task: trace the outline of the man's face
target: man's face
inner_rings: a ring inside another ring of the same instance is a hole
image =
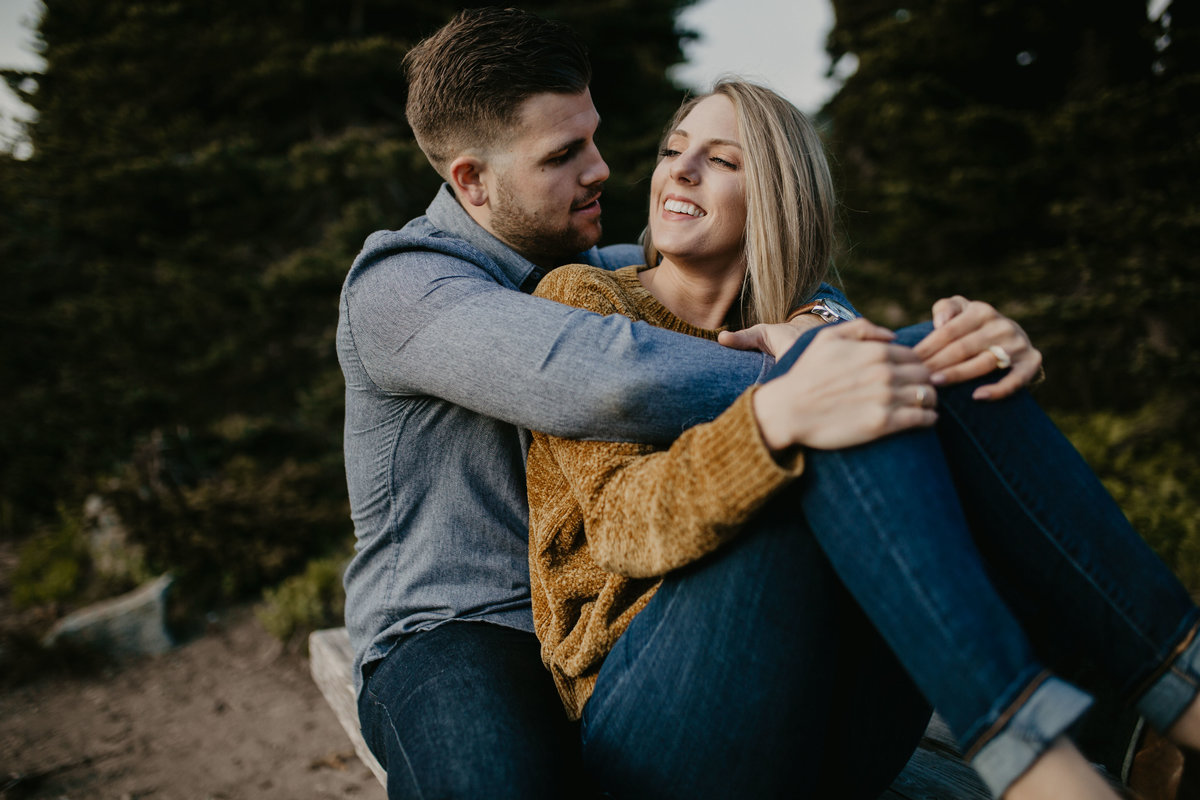
[[[600,119],[587,90],[577,95],[545,93],[528,98],[522,105],[512,139],[488,160],[493,175],[489,189],[490,218],[485,228],[517,251],[540,266],[556,266],[596,244],[601,234],[600,193],[610,173],[593,140]]]

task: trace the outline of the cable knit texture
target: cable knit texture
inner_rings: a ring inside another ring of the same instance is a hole
[[[799,451],[778,463],[763,442],[752,409],[753,386],[716,420],[686,430],[667,450],[644,444],[571,440],[534,432],[528,458],[530,581],[534,622],[544,662],[551,671],[569,717],[578,719],[593,688],[602,662],[636,614],[648,603],[666,573],[699,559],[732,538],[776,490],[801,473],[804,459]],[[536,295],[605,315],[618,314],[691,335],[715,339],[718,332],[693,326],[672,314],[642,286],[634,266],[611,272],[587,266],[565,266],[552,271],[539,285]]]

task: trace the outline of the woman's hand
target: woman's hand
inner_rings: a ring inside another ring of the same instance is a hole
[[[974,379],[1011,364],[1008,374],[993,384],[977,387],[972,396],[978,400],[996,400],[1010,395],[1029,383],[1039,374],[1043,358],[1022,328],[987,303],[968,300],[960,295],[938,300],[933,307],[933,321],[935,330],[913,348],[931,374],[931,382],[936,385],[952,384]]]
[[[904,429],[933,425],[936,421],[936,391],[929,382],[930,373],[912,349],[891,343],[895,334],[862,318],[831,327],[818,333],[794,365],[783,375],[762,385],[753,396],[754,411],[766,445],[775,452],[796,445],[820,449],[836,449],[862,444]]]
[[[762,323],[737,331],[722,331],[718,336],[719,343],[732,349],[745,350],[757,350],[772,356],[778,361],[803,333],[811,329],[820,327],[826,324],[818,315],[805,313],[799,315],[789,322],[768,324]]]

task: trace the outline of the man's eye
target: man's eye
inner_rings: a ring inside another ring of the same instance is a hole
[[[571,152],[569,151],[561,154],[549,157],[546,163],[553,165],[561,165],[566,163],[571,156]]]

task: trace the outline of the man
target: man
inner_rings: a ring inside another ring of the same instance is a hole
[[[462,13],[406,56],[409,122],[430,163],[446,181],[424,215],[399,231],[372,234],[351,269],[342,292],[337,347],[346,382],[345,456],[358,551],[346,575],[348,626],[356,652],[355,673],[364,737],[387,770],[389,797],[559,797],[572,795],[578,733],[568,725],[533,635],[528,583],[524,457],[530,429],[579,438],[669,442],[689,426],[714,418],[773,365],[771,359],[628,321],[570,309],[527,295],[549,269],[570,262],[614,268],[642,261],[640,249],[627,245],[599,249],[601,188],[609,173],[593,139],[599,120],[588,91],[591,67],[571,30],[523,12],[490,8]]]
[[[669,441],[691,424],[713,418],[770,368],[770,359],[616,318],[602,318],[527,296],[550,268],[573,261],[614,268],[642,260],[638,247],[620,246],[598,250],[601,190],[609,172],[592,138],[600,121],[588,92],[590,65],[572,31],[516,10],[485,9],[461,14],[407,55],[408,119],[432,165],[446,181],[426,213],[401,230],[371,236],[347,277],[341,300],[337,348],[346,380],[345,466],[359,545],[346,575],[347,623],[355,649],[360,717],[367,740],[388,771],[390,797],[558,797],[560,776],[578,747],[540,657],[530,615],[524,458],[528,427],[573,436]]]

